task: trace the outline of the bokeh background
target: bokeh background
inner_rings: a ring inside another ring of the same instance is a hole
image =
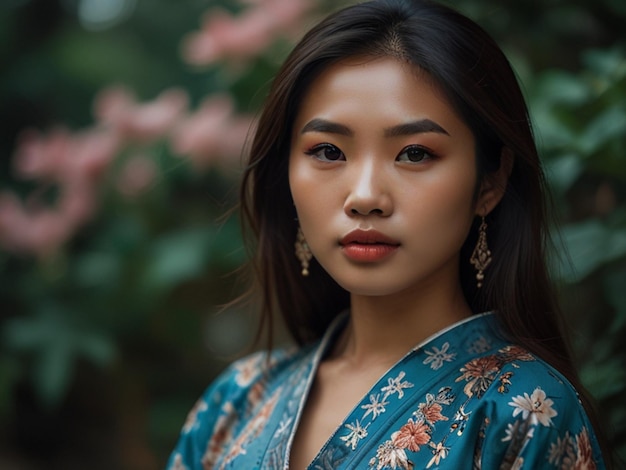
[[[254,337],[255,319],[249,308],[219,309],[245,289],[236,272],[245,259],[235,206],[243,145],[273,75],[296,39],[324,13],[350,2],[326,0],[4,0],[0,1],[0,440],[0,469],[162,469],[189,408],[213,377],[236,355],[245,352]],[[619,0],[460,0],[447,2],[482,24],[505,49],[521,78],[530,106],[561,226],[553,266],[565,309],[571,325],[582,378],[597,400],[613,446],[622,457],[626,457],[626,36],[626,2]]]

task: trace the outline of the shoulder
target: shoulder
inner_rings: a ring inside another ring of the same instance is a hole
[[[304,358],[306,350],[294,348],[280,348],[271,352],[261,351],[251,354],[232,363],[221,373],[205,391],[188,416],[183,432],[187,429],[199,426],[203,423],[203,415],[209,414],[209,410],[224,412],[230,409],[239,409],[249,405],[255,390],[259,392],[275,386],[290,369]]]
[[[239,426],[245,423],[245,417],[288,377],[291,369],[307,359],[308,349],[282,348],[270,352],[262,351],[254,353],[232,363],[216,378],[197,401],[188,414],[184,424],[176,447],[170,458],[168,469],[190,469],[197,468],[191,463],[210,462],[224,445],[236,432]]]
[[[519,346],[503,345],[496,350],[468,361],[461,370],[467,382],[465,389],[466,394],[482,394],[477,404],[484,419],[484,442],[490,444],[490,452],[483,452],[483,457],[488,460],[492,456],[498,455],[499,461],[528,468],[541,468],[555,466],[559,468],[604,468],[597,440],[590,421],[581,402],[578,392],[562,374],[549,364]],[[482,465],[488,469],[492,463],[487,461]],[[488,378],[482,383],[479,377]],[[474,380],[474,384],[467,387]]]

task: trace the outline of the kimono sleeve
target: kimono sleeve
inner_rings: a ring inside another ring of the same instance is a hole
[[[239,361],[226,369],[207,389],[190,411],[182,428],[180,436],[176,446],[170,456],[166,470],[203,470],[211,467],[211,462],[223,452],[223,448],[232,434],[233,428],[239,420],[237,408],[242,406],[241,401],[245,399],[245,390],[241,387],[239,377],[241,370]]]
[[[533,363],[524,363],[519,370],[511,370],[511,377],[515,376],[508,393],[501,394],[485,429],[481,459],[482,468],[519,469],[606,469],[592,425],[577,394],[567,380],[546,364],[537,361]]]

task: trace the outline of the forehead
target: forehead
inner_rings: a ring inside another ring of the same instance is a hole
[[[354,57],[339,61],[328,66],[315,77],[306,90],[301,100],[296,119],[294,132],[312,118],[323,118],[338,121],[349,120],[368,121],[372,125],[379,124],[394,125],[404,121],[427,118],[443,123],[452,128],[467,127],[441,89],[430,75],[418,67],[400,59],[389,57]]]

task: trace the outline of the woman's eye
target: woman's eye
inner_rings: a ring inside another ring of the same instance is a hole
[[[333,145],[329,144],[322,144],[312,148],[311,150],[305,152],[305,154],[312,156],[322,161],[336,161],[345,160],[345,157],[340,149]]]
[[[418,146],[409,146],[404,149],[397,157],[397,161],[402,162],[418,163],[433,158],[433,155],[429,151],[422,147]]]

